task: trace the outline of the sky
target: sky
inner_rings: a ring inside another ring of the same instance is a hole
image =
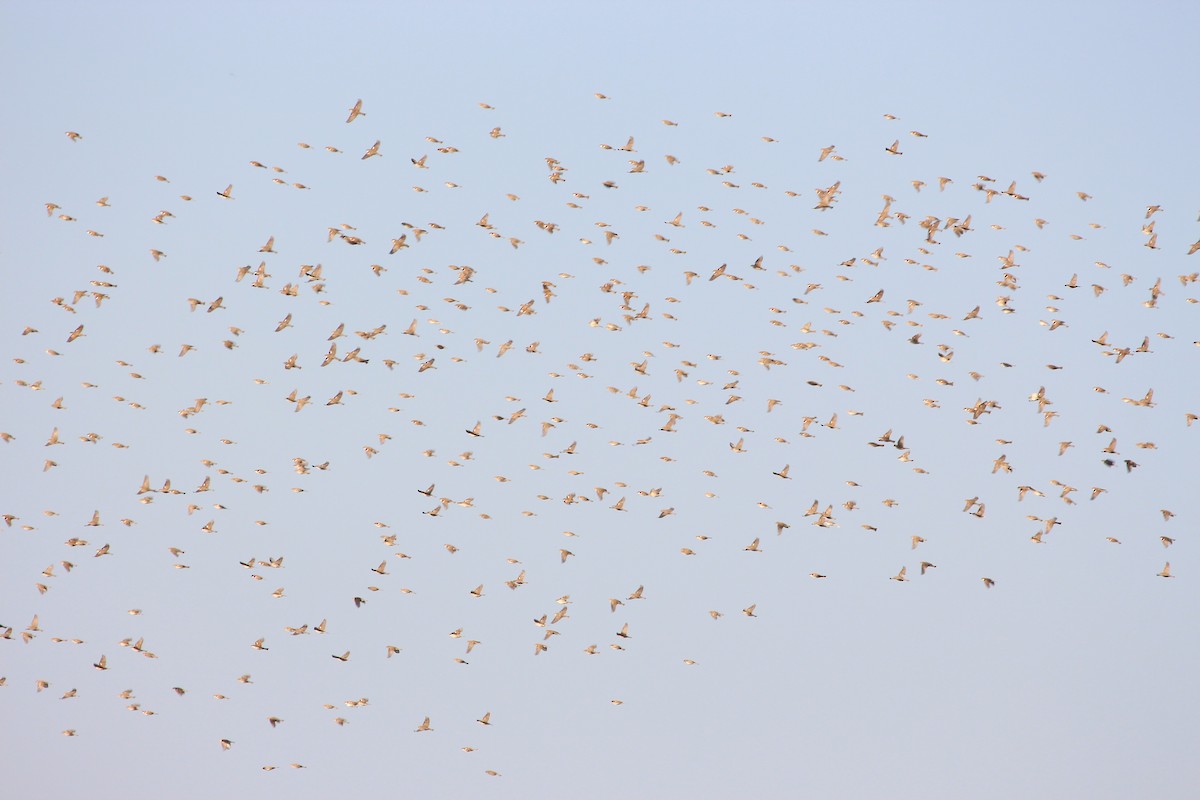
[[[1196,110],[1180,89],[1198,72],[1188,3],[1013,4],[989,9],[929,3],[464,4],[441,7],[392,4],[2,5],[0,64],[8,78],[0,124],[0,352],[0,719],[10,792],[68,795],[112,787],[135,797],[289,796],[392,790],[427,797],[1094,797],[1191,797],[1197,784],[1197,570],[1192,462],[1200,437],[1198,301]]]

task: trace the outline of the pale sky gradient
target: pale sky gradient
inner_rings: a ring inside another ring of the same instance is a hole
[[[383,791],[421,797],[1191,798],[1199,784],[1197,706],[1195,453],[1200,452],[1200,375],[1197,194],[1194,6],[1110,4],[598,4],[317,5],[5,4],[0,12],[0,66],[8,79],[0,125],[0,432],[0,514],[0,634],[0,735],[10,795],[320,798]],[[832,210],[813,208],[836,183]]]

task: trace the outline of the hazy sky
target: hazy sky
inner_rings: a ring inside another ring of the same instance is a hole
[[[424,797],[1194,797],[1198,736],[1194,459],[1200,440],[1197,212],[1195,9],[1189,4],[691,4],[215,5],[6,3],[0,10],[0,65],[7,77],[0,148],[0,433],[0,634],[0,743],[13,796],[315,797],[381,791]]]

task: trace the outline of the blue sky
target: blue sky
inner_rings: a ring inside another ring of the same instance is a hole
[[[1196,336],[1196,112],[1179,90],[1197,71],[1186,4],[1017,4],[989,11],[935,4],[643,4],[416,7],[260,3],[251,7],[71,6],[65,21],[38,7],[6,5],[0,201],[0,338],[0,459],[9,489],[0,501],[0,632],[0,706],[12,791],[73,793],[113,785],[136,797],[258,792],[304,798],[387,787],[424,796],[929,797],[1190,797],[1197,649],[1185,632],[1196,611],[1190,459],[1200,432]],[[832,210],[813,208],[836,185]]]

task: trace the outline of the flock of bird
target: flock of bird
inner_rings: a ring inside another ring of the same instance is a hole
[[[1021,270],[1037,248],[1021,242],[1055,233],[1080,243],[1104,225],[1061,233],[1053,209],[1093,202],[1088,192],[1056,189],[1052,171],[1013,176],[913,174],[896,183],[865,216],[844,162],[877,158],[900,172],[907,153],[937,140],[887,114],[873,154],[815,147],[792,171],[818,176],[809,186],[779,192],[770,176],[639,147],[642,134],[600,146],[600,168],[548,155],[525,187],[455,205],[458,217],[397,223],[393,230],[331,218],[320,230],[262,229],[257,252],[238,253],[225,265],[161,277],[189,256],[148,237],[162,228],[187,229],[193,208],[243,203],[265,183],[343,204],[337,188],[292,179],[314,158],[347,158],[341,146],[299,143],[298,163],[284,168],[253,159],[241,172],[178,195],[171,177],[148,170],[145,182],[164,199],[139,233],[111,230],[105,219],[122,201],[115,191],[86,208],[46,197],[47,236],[142,240],[142,263],[105,262],[50,301],[55,313],[37,324],[6,320],[5,403],[36,393],[37,414],[7,416],[0,455],[8,481],[0,537],[11,596],[35,607],[107,563],[139,554],[214,585],[249,581],[255,600],[241,612],[262,634],[238,643],[242,657],[276,657],[293,636],[335,641],[347,617],[386,603],[422,601],[416,576],[445,585],[465,602],[498,604],[533,591],[540,613],[505,606],[530,632],[518,645],[526,658],[604,657],[636,648],[642,608],[652,608],[661,587],[633,578],[639,553],[626,553],[630,582],[618,586],[605,559],[637,537],[668,563],[777,557],[824,587],[849,575],[790,544],[826,534],[902,545],[907,559],[869,578],[884,586],[958,576],[981,591],[1004,592],[1004,573],[965,571],[937,553],[946,526],[897,516],[902,505],[943,508],[964,526],[1029,519],[1019,538],[1046,546],[1069,529],[1116,547],[1119,532],[1071,528],[1081,506],[1147,502],[1125,484],[1139,471],[1168,469],[1160,453],[1200,435],[1200,403],[1121,381],[1131,363],[1172,370],[1181,345],[1169,331],[1127,332],[1169,302],[1186,309],[1199,274],[1177,267],[1200,248],[1164,225],[1159,204],[1120,224],[1177,278],[1099,262]],[[166,686],[179,699],[208,689],[171,685],[170,655],[136,633],[118,641],[94,641],[83,618],[37,610],[30,619],[0,619],[0,663],[36,669],[51,644],[79,644],[78,668],[117,676],[131,671],[122,649],[155,662],[146,686],[114,692],[120,708],[166,719],[172,708],[138,699]],[[430,198],[471,191],[472,176],[455,171],[458,156],[518,136],[487,119],[498,110],[481,102],[479,130],[427,138],[428,152],[401,152],[377,129],[352,148],[345,169],[401,168],[417,181],[403,212],[415,221]],[[265,533],[277,520],[237,516],[308,503],[288,524],[294,529],[322,503],[353,506],[346,532],[368,553],[348,566],[334,542],[203,566],[190,560],[224,537],[243,549],[284,547]],[[67,509],[31,507],[39,483],[85,459],[125,489],[93,498],[83,484]],[[381,632],[369,652],[343,644],[308,647],[296,664],[404,660],[414,648]],[[251,393],[242,436],[260,425],[272,452],[298,443],[287,461],[248,467],[255,457],[228,432],[245,403],[215,396]],[[447,633],[458,649],[447,668],[463,668],[498,643],[469,616]],[[1155,505],[1138,535],[1169,549],[1194,512]],[[332,604],[318,617],[268,631],[266,605],[305,596]],[[336,587],[281,583],[298,561],[324,561],[357,577]],[[198,338],[167,344],[139,292],[156,293]],[[165,361],[202,362],[212,390],[179,409],[147,398],[189,392],[193,383]],[[660,207],[650,182],[669,188],[683,173],[709,187],[693,208]],[[1060,337],[1082,337],[1096,356],[1089,363],[1035,365]],[[747,584],[735,606],[693,609],[698,617],[757,619],[766,608]],[[233,731],[210,744],[228,752],[286,723],[282,709],[266,715],[260,731]],[[340,729],[370,700],[313,698]],[[7,689],[78,701],[72,680],[17,686],[0,676]],[[393,419],[388,428],[334,450],[328,432]],[[1081,329],[1088,303],[1105,303],[1119,333]],[[376,112],[360,98],[348,109],[345,140],[354,141]],[[1173,578],[1171,561],[1136,558],[1130,573]],[[393,309],[386,319],[351,313],[363,292]],[[442,720],[432,711],[399,722],[417,734],[436,733]],[[768,225],[755,194],[786,205],[791,218]],[[577,632],[570,622],[585,605],[612,622]],[[1082,391],[1123,422],[1072,409]],[[204,456],[162,471],[173,444]],[[501,730],[506,721],[483,707],[469,724]],[[142,343],[136,356],[106,346],[105,335]],[[97,375],[116,362],[118,394],[109,396]],[[366,475],[392,488],[344,496]],[[66,132],[65,148],[89,148],[87,129]],[[1004,351],[1018,324],[1030,343],[1019,354]],[[946,491],[978,472],[971,498]],[[159,613],[148,596],[142,608],[122,610],[136,620]],[[1044,465],[1076,457],[1057,477],[1043,480]],[[704,668],[681,640],[676,663]],[[1051,279],[1057,287],[1044,303],[1026,298]],[[814,497],[816,483],[835,479],[846,488]],[[721,513],[740,521],[734,531],[715,529]],[[979,428],[993,442],[984,454],[972,443]],[[527,212],[527,193],[555,204]],[[593,570],[568,593],[551,588]],[[670,135],[687,136],[686,125],[663,119]],[[113,403],[142,416],[105,417]],[[785,137],[762,136],[753,146],[777,147]],[[94,584],[80,599],[103,606]],[[823,255],[836,237],[845,258]],[[726,125],[733,115],[717,111],[710,125]],[[77,724],[65,736],[101,734]]]

